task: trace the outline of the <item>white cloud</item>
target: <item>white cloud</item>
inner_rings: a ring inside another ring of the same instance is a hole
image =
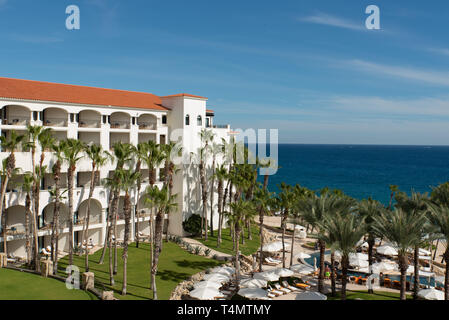
[[[445,48],[429,48],[428,51],[442,55],[449,56],[449,49]]]
[[[318,24],[332,26],[342,28],[355,30],[362,31],[367,30],[362,22],[358,23],[351,21],[335,16],[324,13],[319,13],[314,15],[300,18],[298,20],[300,21]]]
[[[355,69],[371,73],[386,75],[405,79],[410,80],[423,82],[436,85],[445,86],[449,86],[449,72],[445,72],[407,67],[379,64],[361,60],[351,60],[342,63],[348,65]]]

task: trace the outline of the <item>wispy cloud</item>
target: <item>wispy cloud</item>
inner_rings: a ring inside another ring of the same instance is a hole
[[[431,48],[427,49],[427,51],[435,53],[442,55],[449,56],[449,49],[447,48]]]
[[[33,44],[48,44],[62,42],[64,41],[64,39],[59,37],[49,36],[30,35],[14,34],[10,34],[9,37],[14,41],[23,42]]]
[[[416,68],[381,64],[362,60],[352,60],[343,62],[344,65],[352,67],[354,69],[366,72],[384,75],[391,76],[399,78],[427,83],[442,86],[449,86],[449,72],[430,70]]]
[[[352,21],[339,17],[325,13],[319,13],[310,16],[302,17],[298,18],[299,21],[317,24],[325,25],[330,26],[347,29],[362,31],[366,31],[367,30],[362,22],[359,23]]]

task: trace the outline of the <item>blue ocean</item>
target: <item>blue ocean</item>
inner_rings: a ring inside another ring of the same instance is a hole
[[[412,190],[419,192],[431,192],[431,187],[449,181],[449,146],[397,146],[365,145],[317,145],[279,144],[279,171],[274,175],[269,177],[269,191],[278,191],[277,185],[283,182],[294,185],[299,184],[313,190],[317,191],[326,186],[332,189],[340,189],[350,196],[359,199],[371,197],[387,205],[389,201],[390,194],[389,185],[398,185],[401,190],[408,193]]]

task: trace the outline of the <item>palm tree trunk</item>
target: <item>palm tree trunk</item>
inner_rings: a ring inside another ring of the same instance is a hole
[[[296,228],[295,229],[296,225],[295,223],[294,226],[293,233],[292,237],[291,244],[290,263],[290,267],[291,267],[293,263],[294,249],[295,234]]]
[[[26,238],[25,242],[26,244],[26,248],[27,264],[29,267],[31,260],[31,242],[30,235],[31,237],[30,226],[31,206],[31,199],[29,193],[27,192],[25,203],[25,234]],[[53,250],[52,253],[53,255]]]
[[[38,241],[37,222],[36,223],[37,218],[35,212],[34,213],[32,218],[33,224],[34,243],[34,266],[36,271],[39,272],[40,270],[39,256],[38,247]]]
[[[112,218],[111,213],[112,215],[112,204],[113,196],[112,191],[109,195],[108,204],[108,213],[106,217],[106,229],[107,227],[102,253],[100,259],[98,263],[103,265],[104,259],[104,258],[107,246],[109,242],[111,234]]]
[[[213,210],[214,198],[214,194],[215,174],[215,156],[213,157],[212,166],[212,173],[211,177],[212,177],[211,181],[210,200],[210,225],[211,235],[213,238],[214,233],[213,218],[214,214]]]
[[[324,279],[324,272],[325,274],[324,265],[325,247],[326,247],[325,243],[323,240],[319,240],[320,258],[320,267],[318,281],[318,291],[322,293],[323,293],[324,289],[323,283]]]
[[[416,300],[418,299],[419,283],[419,246],[415,246],[414,251],[414,282],[413,295],[413,299]]]
[[[124,239],[123,260],[123,278],[122,295],[126,295],[127,289],[127,269],[128,249],[128,245],[130,230],[130,224],[131,208],[130,197],[127,191],[126,193],[124,202],[125,222],[125,232]]]
[[[341,261],[342,263],[342,277],[341,296],[341,300],[346,300],[346,287],[347,281],[348,267],[349,259],[347,256],[343,256]]]
[[[374,258],[373,253],[375,241],[374,236],[373,238],[370,234],[368,241],[368,252],[369,272],[370,276],[372,274],[373,256]],[[374,292],[371,286],[370,286],[368,290],[369,295],[370,294],[373,294]]]
[[[68,185],[69,207],[69,265],[73,265],[73,226],[74,221],[73,202],[73,179],[75,168],[74,166],[70,166],[68,172]]]
[[[236,241],[235,254],[235,262],[236,276],[237,282],[240,277],[240,266],[239,255],[240,257],[239,248],[239,241]],[[235,228],[236,238],[239,239],[241,231],[240,232],[240,228],[237,223],[235,226]]]
[[[260,243],[260,250],[259,255],[260,253],[259,264],[259,272],[262,272],[263,266],[262,268],[263,262],[263,253],[262,249],[264,244],[263,237],[263,233],[264,213],[262,205],[259,209],[259,215]],[[266,190],[268,183],[268,175],[264,175],[264,180],[263,189]]]
[[[0,221],[3,221],[3,213],[4,209],[3,205],[6,194],[6,190],[9,178],[8,174],[6,174],[4,180],[1,185],[1,190],[0,209]],[[4,225],[3,229],[4,249],[4,253],[6,253],[6,240],[5,242],[6,236],[5,237],[6,229],[6,225]]]
[[[208,229],[207,208],[207,186],[205,170],[205,166],[203,162],[204,161],[201,161],[200,166],[200,179],[201,185],[202,203],[203,209],[202,207],[202,212],[204,219],[204,229],[205,233],[204,238],[207,242],[208,238]]]
[[[113,229],[115,241],[114,242],[114,265],[113,272],[115,276],[117,274],[118,264],[118,250],[117,245],[118,241],[117,232],[117,219],[118,213],[119,195],[119,191],[116,190],[114,196],[113,208],[114,216],[114,227]]]
[[[404,254],[400,254],[398,258],[399,266],[400,274],[401,272],[400,279],[400,287],[401,285],[400,292],[400,299],[402,300],[406,300],[406,274],[407,266],[406,257]]]
[[[285,240],[286,222],[286,212],[284,212],[284,215],[282,219],[282,254],[283,259],[282,264],[283,262],[283,268],[285,268]]]
[[[449,247],[447,247],[444,254],[445,264],[445,279],[444,288],[445,296],[445,300],[449,300]],[[449,240],[449,239],[446,239],[446,241]]]
[[[332,296],[335,297],[336,295],[336,277],[335,260],[335,254],[333,250],[331,253],[331,284]]]
[[[217,248],[219,248],[220,247],[222,226],[222,219],[223,213],[222,215],[223,210],[222,206],[223,192],[223,180],[219,179],[218,184],[217,193],[218,191],[218,202],[217,207],[218,205],[219,221],[218,220]]]
[[[159,210],[156,217],[155,226],[155,246],[153,259],[152,272],[152,280],[153,294],[153,298],[154,300],[158,300],[156,283],[156,277],[158,265],[158,261],[161,250],[162,242],[163,222],[164,218],[163,216],[164,212],[161,208]]]
[[[84,234],[84,242],[86,246],[85,249],[85,272],[89,272],[89,259],[88,236],[90,219],[91,209],[91,202],[96,181],[95,174],[95,165],[93,162],[92,166],[91,179],[89,194],[89,197],[87,207],[86,228],[86,230]]]

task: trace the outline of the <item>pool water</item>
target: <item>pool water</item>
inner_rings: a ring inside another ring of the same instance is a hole
[[[435,277],[430,277],[430,284],[429,281],[429,277],[425,276],[420,276],[419,283],[423,285],[428,285],[434,287],[444,287],[444,284],[440,282],[435,280]],[[317,252],[310,254],[311,257],[303,260],[309,265],[314,266],[314,261],[316,257],[316,264],[319,268],[320,260],[320,254],[318,250]],[[348,276],[366,276],[366,273],[354,271],[348,271]],[[385,277],[390,279],[393,281],[395,280],[400,281],[400,275],[389,275],[388,273],[384,273]],[[406,276],[406,281],[413,282],[414,277],[410,275]],[[324,252],[326,255],[332,253],[328,250]],[[341,274],[341,271],[337,269],[337,273]]]

